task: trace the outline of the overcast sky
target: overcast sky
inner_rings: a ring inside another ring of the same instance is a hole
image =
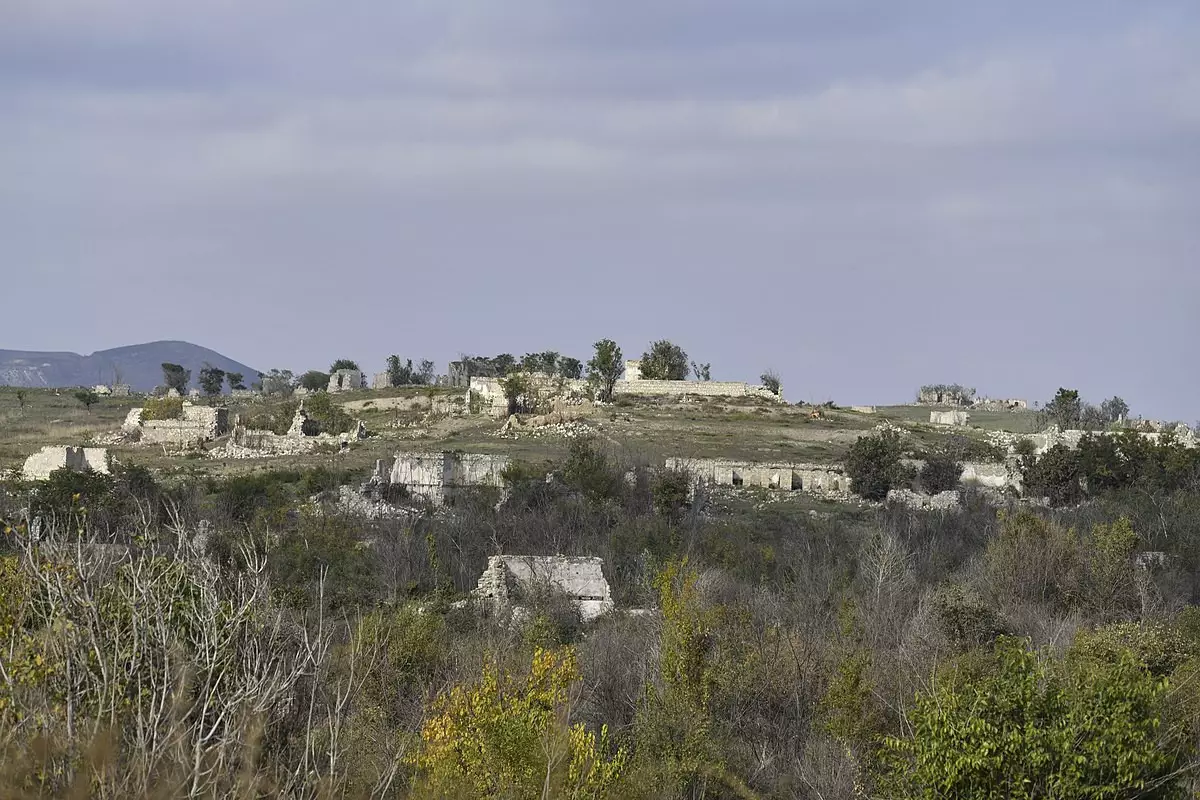
[[[636,358],[652,338],[671,338],[721,379],[754,380],[768,366],[781,373],[788,399],[864,403],[910,400],[920,382],[963,382],[988,395],[1046,400],[1063,384],[1096,401],[1117,393],[1146,416],[1200,419],[1200,2],[1105,1],[613,0],[401,0],[0,0],[0,348],[88,351],[158,339],[187,339],[257,367],[322,368],[343,355],[379,372],[388,353],[443,362],[460,354],[557,350],[587,359],[593,341],[607,336]]]

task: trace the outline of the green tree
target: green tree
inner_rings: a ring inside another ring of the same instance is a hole
[[[562,356],[558,362],[558,374],[562,377],[568,379],[581,379],[583,372],[583,365],[580,359]]]
[[[1128,416],[1130,410],[1128,405],[1120,396],[1115,396],[1102,402],[1100,408],[1101,414],[1106,422],[1110,424],[1116,423]]]
[[[958,487],[963,470],[963,465],[950,455],[941,453],[928,456],[919,473],[920,482],[923,489],[932,494],[952,490]]]
[[[436,374],[436,365],[432,360],[426,359],[422,359],[418,369],[414,377],[414,382],[424,385],[431,385],[435,382]]]
[[[100,398],[92,389],[82,389],[75,392],[73,396],[85,406],[89,414],[92,406],[99,402]]]
[[[692,372],[696,380],[705,381],[711,381],[711,363],[706,363],[700,364],[692,360],[691,365]]]
[[[332,373],[342,370],[354,370],[358,371],[360,369],[358,365],[355,361],[348,359],[337,359],[330,367],[329,372]]]
[[[387,370],[389,385],[394,387],[411,384],[413,383],[413,369],[412,360],[410,359],[403,363],[398,355],[394,354],[388,357],[387,362]]]
[[[264,375],[260,375],[262,389],[265,394],[272,395],[279,394],[285,396],[291,396],[295,383],[294,376],[291,370],[281,370],[276,368]]]
[[[594,354],[587,364],[589,379],[596,385],[598,398],[606,403],[612,401],[614,385],[624,370],[622,350],[613,340],[603,339],[594,344]]]
[[[1049,420],[1063,429],[1077,429],[1082,421],[1083,405],[1079,391],[1060,388],[1053,399],[1044,408],[1044,412]]]
[[[686,380],[689,372],[689,361],[687,353],[678,346],[667,340],[660,340],[652,343],[648,351],[642,355],[640,371],[642,378],[650,380]]]
[[[1001,637],[990,657],[965,661],[939,677],[931,691],[919,694],[908,715],[905,735],[887,740],[888,766],[882,785],[890,788],[890,796],[907,800],[1037,798],[1132,800],[1136,798],[1181,798],[1185,796],[1183,761],[1192,748],[1181,727],[1161,725],[1168,684],[1154,677],[1126,650],[1113,664],[1081,658],[1055,662],[1030,650],[1024,641]]]
[[[326,373],[316,370],[309,370],[299,377],[298,384],[309,392],[317,392],[327,389],[330,376]]]
[[[1055,506],[1066,506],[1078,504],[1083,499],[1083,491],[1080,479],[1079,453],[1061,444],[1057,444],[1039,457],[1022,459],[1022,479],[1025,496],[1048,498],[1050,503]]]
[[[903,446],[899,434],[893,430],[884,430],[872,435],[862,436],[851,445],[846,462],[846,471],[850,478],[852,491],[865,499],[880,500],[886,498],[889,490],[900,483],[903,474],[902,465]]]
[[[508,403],[508,414],[527,413],[532,405],[531,393],[532,387],[526,375],[522,372],[514,372],[499,380],[500,387]]]
[[[228,385],[231,391],[242,391],[246,389],[244,382],[244,377],[243,373],[237,372],[227,372],[225,377]]]
[[[191,371],[178,364],[163,362],[161,366],[164,380],[164,384],[168,390],[173,389],[182,395],[186,394],[188,385],[191,379]]]
[[[217,367],[205,362],[200,371],[198,381],[199,384],[204,393],[210,397],[220,394],[223,385],[225,381],[225,371]]]

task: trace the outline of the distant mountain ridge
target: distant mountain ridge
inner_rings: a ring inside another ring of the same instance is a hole
[[[229,372],[241,372],[247,385],[258,378],[256,369],[207,348],[181,341],[157,341],[99,351],[86,356],[69,352],[55,352],[0,350],[0,385],[27,387],[56,387],[87,386],[115,383],[117,377],[136,391],[148,391],[163,383],[161,364],[165,362],[179,364],[193,373],[191,385],[195,386],[201,367],[207,363]]]

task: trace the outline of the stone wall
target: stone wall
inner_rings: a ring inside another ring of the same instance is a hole
[[[987,488],[1003,490],[1011,487],[1020,490],[1022,486],[1018,467],[1015,461],[1009,464],[1003,464],[980,462],[967,462],[963,464],[963,472],[959,480],[965,485],[975,485]]]
[[[489,557],[488,565],[472,594],[477,599],[491,602],[498,610],[505,611],[512,608],[515,594],[542,586],[554,588],[566,594],[577,603],[583,620],[589,622],[614,608],[609,585],[603,574],[602,559],[595,557],[533,556],[501,555]]]
[[[378,485],[403,485],[411,494],[424,498],[437,506],[452,499],[459,489],[482,486],[503,487],[502,471],[509,465],[509,457],[501,455],[448,452],[405,452],[390,458],[377,460],[371,483]]]
[[[141,409],[134,409],[127,417],[122,429],[130,429],[134,420],[137,420],[136,430],[140,431],[140,441],[146,444],[155,444],[182,447],[191,446],[204,441],[210,441],[226,434],[229,430],[228,409],[223,407],[199,406],[187,402],[183,403],[183,413],[181,419],[157,420],[141,420]]]
[[[330,374],[327,390],[329,393],[358,390],[366,388],[366,378],[360,370],[342,369]]]
[[[640,380],[619,380],[614,386],[614,395],[671,396],[696,395],[711,397],[754,397],[776,401],[783,401],[782,395],[776,395],[764,387],[740,382],[710,381],[676,381]]]
[[[748,486],[789,491],[794,490],[819,493],[844,493],[850,491],[850,479],[840,467],[814,464],[779,464],[742,462],[720,459],[667,458],[666,468],[687,472],[700,482],[723,486]]]
[[[572,379],[536,374],[526,374],[525,377],[536,397],[529,399],[532,403],[543,408],[551,406],[553,401],[560,398],[579,399],[590,397],[590,388],[588,382],[582,379]],[[501,420],[508,416],[508,402],[498,377],[470,377],[466,397],[467,408]]]
[[[25,480],[47,480],[53,471],[64,468],[79,472],[90,471],[106,474],[110,472],[108,451],[104,448],[61,446],[44,446],[36,453],[28,457],[23,465],[22,476]]]
[[[935,411],[930,411],[930,423],[933,424],[953,426],[964,426],[968,424],[969,416],[968,412],[958,411]]]

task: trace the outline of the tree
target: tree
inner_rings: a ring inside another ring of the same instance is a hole
[[[168,362],[163,362],[161,368],[163,373],[164,383],[168,390],[173,389],[177,392],[182,395],[186,394],[188,385],[191,379],[191,371],[186,369],[181,365]]]
[[[652,343],[649,350],[642,355],[640,370],[643,379],[652,380],[686,380],[689,372],[689,361],[687,353],[678,346],[667,340],[660,340]]]
[[[402,364],[399,356],[394,354],[388,357],[387,362],[387,370],[389,385],[395,387],[413,383],[413,373],[412,360],[408,359],[406,363]]]
[[[501,376],[505,375],[509,372],[517,365],[517,361],[513,355],[508,353],[505,353],[492,357],[489,362],[497,376]]]
[[[582,377],[583,365],[579,359],[564,356],[559,359],[558,364],[558,374],[562,377],[568,379],[579,379]]]
[[[26,402],[26,392],[22,389],[18,389],[15,394],[18,402],[19,408],[24,409]]]
[[[598,399],[607,402],[611,402],[613,395],[613,389],[623,370],[623,355],[619,346],[613,341],[609,339],[602,339],[594,344],[594,356],[587,363],[589,378],[597,387]]]
[[[551,650],[536,648],[528,672],[510,673],[489,659],[477,681],[453,686],[434,700],[421,731],[420,747],[412,761],[420,771],[418,786],[430,796],[470,798],[517,797],[603,798],[611,795],[628,758],[623,748],[612,754],[606,727],[601,726],[599,735],[588,731],[582,723],[570,723],[571,688],[583,678],[573,648]]]
[[[711,381],[711,364],[709,363],[698,364],[698,363],[692,360],[691,365],[692,371],[696,379],[702,381]]]
[[[558,363],[561,357],[559,353],[555,351],[546,351],[538,354],[538,367],[539,371],[546,375],[551,376],[557,374],[558,367]]]
[[[1062,444],[1057,444],[1040,456],[1022,459],[1022,480],[1026,496],[1048,498],[1050,503],[1055,506],[1065,506],[1078,504],[1082,499],[1083,494],[1080,478],[1080,461],[1078,452],[1069,448]]]
[[[436,376],[436,364],[431,360],[427,359],[423,359],[420,363],[415,379],[419,383],[425,385],[430,385],[434,384]]]
[[[300,386],[310,392],[315,392],[325,390],[328,386],[330,376],[326,373],[316,370],[309,370],[300,377],[298,382]]]
[[[1069,390],[1065,388],[1060,388],[1052,401],[1046,404],[1044,411],[1050,421],[1062,429],[1072,429],[1077,428],[1081,420],[1082,412],[1082,402],[1078,390]]]
[[[272,369],[265,375],[260,374],[262,390],[268,395],[279,394],[285,396],[290,396],[295,386],[294,376],[291,370]]]
[[[1120,396],[1115,396],[1102,402],[1100,406],[1100,410],[1103,417],[1110,424],[1120,422],[1128,416],[1130,410],[1128,405]]]
[[[531,387],[527,375],[523,372],[514,372],[499,380],[500,387],[507,401],[509,414],[520,413],[527,413],[530,409],[530,401]]]
[[[331,366],[329,370],[330,373],[334,373],[340,370],[352,370],[359,371],[359,366],[355,361],[348,359],[337,359]]]
[[[935,454],[926,458],[925,462],[919,473],[919,477],[922,488],[928,493],[935,494],[945,491],[949,491],[957,488],[963,471],[963,465],[951,456],[947,454]]]
[[[883,430],[876,434],[861,437],[851,445],[846,462],[846,471],[850,478],[852,491],[863,498],[876,501],[885,499],[889,490],[898,483],[902,474],[901,463],[903,448],[899,434],[892,430]]]
[[[1088,798],[1182,798],[1188,770],[1181,768],[1193,749],[1185,726],[1161,725],[1168,703],[1168,684],[1151,675],[1127,649],[1110,662],[1078,656],[1057,661],[1031,651],[1025,641],[1002,637],[982,663],[965,660],[958,668],[940,676],[931,690],[918,695],[906,718],[905,735],[885,742],[889,773],[884,780],[893,797],[908,799],[959,798],[966,800],[1019,797]]]
[[[80,402],[84,404],[89,414],[92,406],[99,402],[100,398],[92,389],[82,389],[75,392],[73,396]]]
[[[210,397],[220,394],[223,385],[225,381],[225,371],[206,362],[205,362],[199,374],[198,382],[204,393]]]
[[[231,391],[242,391],[246,389],[244,382],[244,377],[243,373],[237,372],[226,372],[226,380]]]
[[[768,368],[760,377],[761,384],[774,394],[778,396],[781,391],[781,381],[779,375],[773,370]]]

